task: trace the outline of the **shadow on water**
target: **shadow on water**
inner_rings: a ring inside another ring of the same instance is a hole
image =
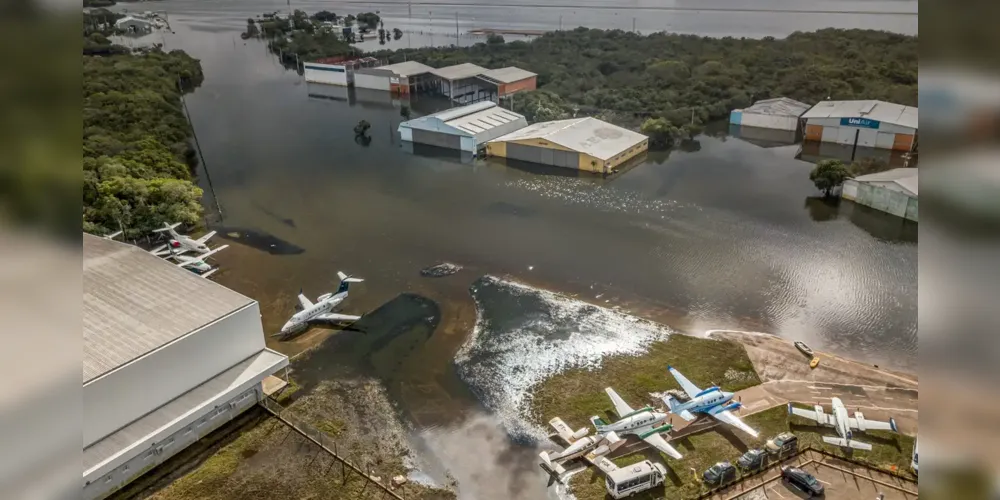
[[[365,375],[377,378],[384,383],[393,401],[401,401],[399,394],[392,394],[400,389],[400,384],[405,378],[402,368],[423,346],[438,326],[441,314],[439,306],[432,300],[415,294],[403,293],[363,317],[351,326],[329,337],[313,351],[294,364],[296,382],[308,391],[316,387],[320,382],[350,375]]]
[[[218,232],[219,237],[240,243],[266,252],[273,255],[293,255],[305,253],[305,249],[287,241],[281,239],[273,235],[252,229],[240,227],[232,227],[222,226],[213,228]],[[294,222],[290,223],[294,228]],[[272,213],[267,215],[275,216]],[[286,219],[288,222],[292,219]]]
[[[877,239],[890,242],[914,243],[918,242],[918,223],[876,209],[838,198],[806,197],[804,204],[812,220],[819,222],[828,222],[842,218],[846,218],[853,224]]]
[[[282,217],[281,215],[275,213],[269,209],[253,201],[251,203],[253,207],[259,210],[263,213],[287,226],[293,228],[297,228],[294,219]]]

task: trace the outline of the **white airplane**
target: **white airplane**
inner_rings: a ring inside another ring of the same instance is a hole
[[[832,411],[829,415],[824,413],[821,405],[815,405],[815,411],[805,410],[793,407],[791,403],[788,403],[788,413],[811,419],[822,425],[833,426],[840,437],[823,436],[823,441],[835,445],[869,451],[873,448],[870,444],[853,440],[852,428],[862,431],[871,430],[890,430],[898,433],[898,428],[894,419],[890,417],[889,422],[866,420],[861,412],[855,412],[853,417],[849,417],[845,406],[839,398],[833,397],[832,402]]]
[[[662,399],[668,407],[670,412],[679,416],[685,420],[690,421],[696,418],[695,413],[707,414],[724,423],[731,425],[756,438],[759,432],[751,428],[731,412],[742,407],[741,402],[733,402],[734,393],[722,391],[719,387],[713,386],[703,390],[692,383],[678,371],[672,367],[668,366],[668,370],[689,397],[689,401],[680,404],[672,395],[668,395]]]
[[[306,328],[311,321],[357,321],[361,316],[332,313],[333,308],[340,304],[348,295],[349,283],[363,283],[363,279],[350,277],[342,272],[337,272],[341,282],[336,292],[323,294],[317,298],[317,303],[313,304],[300,292],[298,297],[302,310],[292,316],[284,325],[280,331],[272,336],[285,335]]]
[[[671,430],[673,425],[667,423],[668,415],[664,413],[655,411],[650,405],[637,410],[632,409],[612,388],[608,387],[605,390],[613,402],[616,412],[619,416],[619,421],[610,424],[605,422],[597,416],[592,416],[591,421],[599,434],[614,432],[621,434],[633,434],[662,452],[676,459],[681,459],[682,455],[659,434]]]
[[[561,418],[557,417],[552,419],[549,423],[556,431],[569,445],[563,451],[554,453],[542,451],[539,455],[545,465],[554,472],[560,475],[566,472],[561,463],[582,456],[589,462],[600,467],[597,459],[617,449],[626,441],[613,432],[588,436],[589,430],[585,427],[574,432]]]
[[[207,252],[194,257],[187,257],[173,252],[168,258],[178,261],[177,266],[190,270],[203,277],[207,278],[218,270],[218,267],[214,267],[206,262],[206,258],[224,249],[228,248],[229,245],[223,245]]]
[[[171,225],[164,223],[165,228],[156,229],[152,232],[168,232],[171,238],[167,244],[157,247],[149,252],[155,255],[162,256],[172,252],[179,255],[189,252],[205,253],[210,250],[206,243],[212,237],[216,234],[216,231],[212,231],[197,239],[176,232],[175,228],[181,224],[177,223]]]

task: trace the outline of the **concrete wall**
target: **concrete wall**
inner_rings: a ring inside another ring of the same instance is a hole
[[[840,118],[825,118],[823,119],[810,119],[806,121],[805,136],[806,140],[827,142],[848,145],[853,145],[856,139],[859,147],[868,147],[906,151],[912,151],[916,130],[911,128],[888,123],[881,122],[878,129],[840,125]],[[747,117],[744,113],[743,121],[745,125]]]
[[[509,158],[509,145],[528,146],[541,149],[547,149],[577,154],[577,163],[576,168],[584,171],[601,173],[608,172],[613,169],[648,150],[648,140],[620,153],[607,161],[582,153],[542,139],[533,138],[521,140],[489,143],[487,147],[487,153],[492,156]],[[551,163],[546,161],[547,158],[557,158],[553,155],[544,155],[541,151],[535,159],[521,158],[526,150],[519,147],[518,159],[540,163],[562,166],[561,162]]]
[[[355,71],[354,78],[354,84],[356,88],[389,91],[391,84],[391,78],[395,75],[390,71],[377,68],[363,68]]]
[[[741,119],[740,124],[744,126],[793,131],[797,130],[799,126],[799,121],[798,117],[790,116],[769,115],[743,112]]]
[[[873,183],[850,180],[844,182],[841,196],[856,203],[874,208],[909,220],[918,221],[918,199],[907,194],[901,187],[894,183],[885,182]]]
[[[504,96],[517,92],[535,90],[537,82],[537,77],[532,77],[514,82],[499,85],[498,90],[499,95]]]
[[[161,435],[151,437],[147,442],[140,445],[131,458],[109,471],[100,471],[91,477],[85,477],[82,495],[83,500],[102,499],[168,459],[253,406],[264,397],[260,380],[251,382],[250,387],[240,387],[220,399],[218,405],[210,405]]]
[[[255,302],[250,305],[111,372],[83,386],[83,447],[88,446],[199,385],[265,348],[259,305]]]
[[[304,78],[307,82],[346,86],[353,83],[353,71],[349,71],[345,66],[332,64],[304,63]]]

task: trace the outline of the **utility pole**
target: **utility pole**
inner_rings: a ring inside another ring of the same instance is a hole
[[[562,20],[563,20],[563,16],[561,14],[559,17],[559,31],[562,31],[563,27]]]
[[[412,49],[411,33],[409,33],[413,30],[412,17],[412,2],[408,2],[408,24],[409,24],[407,32],[408,44],[408,48]]]
[[[455,15],[455,19],[456,39],[456,47],[460,45],[459,40],[459,30],[458,17],[458,13],[456,10]]]
[[[632,32],[635,33],[636,31],[636,19],[637,18],[633,17],[632,28]]]

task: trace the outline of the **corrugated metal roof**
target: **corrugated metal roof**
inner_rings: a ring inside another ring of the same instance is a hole
[[[389,69],[399,76],[406,77],[419,74],[431,72],[434,68],[416,61],[408,61],[399,63],[379,67],[382,69]]]
[[[881,172],[856,177],[854,180],[860,182],[894,182],[915,195],[918,194],[918,168],[897,168]]]
[[[544,139],[573,150],[578,151],[603,160],[607,160],[646,140],[646,136],[591,117],[537,123],[495,139],[496,142],[530,139]]]
[[[439,77],[450,81],[473,77],[488,71],[486,68],[470,63],[459,64],[430,70],[432,73]]]
[[[482,73],[482,76],[504,83],[511,83],[537,76],[535,73],[516,67],[512,66],[498,69],[491,69]]]
[[[254,302],[253,300],[150,254],[141,248],[84,233],[83,239],[83,379],[85,383]]]
[[[749,113],[769,115],[790,116],[800,116],[811,108],[808,104],[785,97],[777,97],[779,98],[768,99],[755,102],[750,106],[742,110],[743,113]]]
[[[402,123],[399,127],[439,131],[453,129],[461,134],[474,136],[479,144],[528,125],[524,116],[497,106],[493,101],[486,101],[461,107],[447,110]]]
[[[814,118],[867,118],[914,129],[918,129],[918,108],[914,107],[874,100],[857,100],[853,101],[821,101],[801,116],[805,119]]]
[[[462,116],[478,112],[482,110],[488,109],[496,106],[496,103],[489,101],[482,101],[482,102],[471,104],[464,106],[443,110],[426,116],[429,117],[433,117],[446,122]]]
[[[84,474],[110,460],[123,463],[143,450],[135,450],[131,448],[168,428],[176,422],[206,406],[221,403],[218,399],[242,385],[255,379],[261,379],[288,365],[288,357],[268,349],[263,350],[229,369],[97,442],[83,450],[83,464]]]

